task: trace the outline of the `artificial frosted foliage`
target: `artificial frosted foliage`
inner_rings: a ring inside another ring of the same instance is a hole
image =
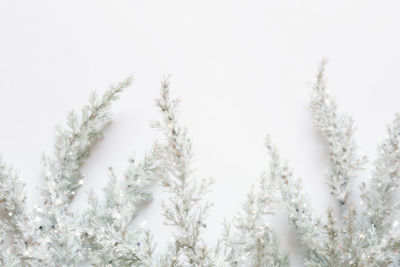
[[[1,246],[0,263],[6,266],[74,266],[86,261],[85,247],[81,244],[83,240],[80,226],[76,223],[79,216],[71,212],[68,208],[82,184],[84,178],[81,172],[81,167],[89,155],[90,149],[101,136],[103,127],[110,118],[110,105],[115,101],[122,90],[130,85],[132,79],[128,79],[110,88],[99,98],[94,92],[90,98],[89,104],[83,107],[79,117],[73,110],[68,114],[66,126],[57,126],[55,148],[52,155],[43,155],[42,159],[43,169],[42,174],[45,184],[42,190],[43,208],[36,206],[31,212],[26,203],[26,194],[24,190],[24,184],[12,169],[2,161],[0,165],[0,201],[5,211],[0,229],[1,233]]]
[[[329,90],[326,89],[324,78],[323,78],[326,60],[322,60],[316,79],[316,82],[313,87],[310,106],[313,113],[315,127],[319,130],[326,139],[329,149],[329,169],[326,174],[328,183],[330,185],[332,194],[339,202],[343,217],[347,209],[349,195],[351,191],[351,181],[355,175],[355,171],[362,169],[366,161],[365,157],[359,159],[355,157],[354,124],[353,119],[348,115],[338,113],[336,101],[329,95]]]
[[[356,171],[362,168],[366,162],[366,157],[356,158],[353,120],[347,115],[339,113],[334,98],[330,96],[324,77],[326,61],[322,61],[312,91],[310,107],[314,117],[314,124],[325,138],[329,149],[329,166],[326,173],[327,182],[331,189],[331,194],[337,199],[340,211],[337,216],[331,207],[327,210],[327,221],[322,223],[320,219],[315,216],[306,195],[302,191],[301,180],[293,178],[292,173],[286,165],[282,164],[276,176],[271,178],[280,181],[281,202],[285,205],[292,227],[298,231],[300,241],[306,246],[305,264],[309,266],[385,266],[397,264],[400,247],[398,229],[398,222],[395,218],[395,213],[398,209],[398,203],[392,201],[394,189],[398,186],[399,156],[399,118],[397,114],[393,126],[388,126],[386,140],[378,146],[380,154],[374,165],[371,179],[368,185],[362,183],[361,206],[363,210],[362,214],[357,215],[354,205],[348,200],[351,193],[351,183],[356,175]],[[268,146],[269,153],[276,153],[274,147]]]
[[[361,211],[359,215],[350,200],[358,170],[366,166],[366,158],[357,155],[353,121],[350,116],[340,113],[334,98],[329,93],[324,76],[326,61],[322,61],[312,88],[310,107],[315,127],[325,139],[329,150],[328,165],[324,175],[332,195],[337,202],[337,207],[328,207],[326,218],[317,216],[307,195],[303,192],[302,180],[294,177],[292,171],[268,137],[266,141],[266,149],[270,158],[268,170],[261,175],[257,183],[247,195],[242,208],[234,218],[224,223],[224,231],[216,244],[207,243],[202,234],[207,226],[207,216],[212,204],[206,200],[213,180],[198,178],[194,172],[192,142],[187,130],[179,121],[177,109],[179,101],[170,97],[168,78],[161,83],[161,92],[155,103],[163,116],[151,125],[161,131],[164,140],[156,143],[142,158],[129,157],[126,170],[121,173],[110,167],[108,173],[108,181],[104,197],[99,197],[93,192],[89,193],[87,208],[80,212],[72,211],[70,206],[85,179],[80,169],[89,155],[90,149],[102,135],[103,128],[110,118],[110,107],[123,89],[129,86],[130,78],[112,87],[101,96],[92,95],[88,105],[84,106],[80,113],[70,112],[65,125],[57,127],[54,153],[42,157],[44,187],[41,188],[43,205],[29,209],[23,182],[9,165],[0,158],[0,266],[106,266],[181,267],[242,266],[249,267],[272,266],[289,266],[289,256],[279,248],[279,238],[267,221],[276,209],[282,209],[287,213],[290,224],[304,250],[304,266],[397,266],[400,249],[400,238],[397,218],[400,204],[393,198],[400,181],[400,115],[396,115],[394,122],[387,127],[385,139],[378,145],[379,157],[373,162],[371,174],[367,182],[361,182]],[[171,230],[172,238],[167,243],[164,250],[156,248],[156,240],[146,226],[146,222],[138,222],[135,218],[151,199],[150,186],[155,183],[159,183],[167,195],[162,202],[162,211],[164,222]]]
[[[83,246],[89,259],[89,262],[96,266],[108,265],[115,266],[150,265],[151,256],[153,249],[149,232],[141,227],[135,229],[132,223],[142,203],[150,199],[150,195],[148,191],[148,187],[154,180],[159,162],[157,159],[156,153],[152,152],[144,158],[144,160],[137,165],[132,157],[129,161],[129,166],[122,179],[117,179],[115,172],[111,167],[109,171],[109,182],[106,190],[106,201],[105,205],[100,205],[99,201],[95,195],[91,193],[89,199],[89,207],[83,215],[80,226],[80,231],[83,242]]]
[[[226,261],[232,266],[289,266],[288,255],[281,255],[279,248],[279,243],[277,235],[271,229],[267,221],[267,216],[273,214],[273,207],[278,199],[277,195],[278,183],[277,179],[271,179],[271,177],[276,177],[279,170],[279,156],[275,151],[271,151],[271,155],[270,170],[268,174],[265,173],[260,176],[258,190],[251,189],[243,206],[243,212],[238,215],[234,220],[233,226],[226,222],[225,224],[224,243],[226,250]],[[271,145],[269,139],[267,139],[267,146]]]
[[[296,179],[287,163],[281,161],[278,151],[268,138],[266,144],[271,159],[269,175],[262,175],[256,191],[253,189],[248,195],[243,211],[234,221],[226,226],[227,231],[223,238],[227,249],[226,258],[230,265],[249,266],[288,266],[288,259],[277,250],[278,244],[275,234],[268,227],[265,216],[273,210],[272,204],[278,203],[284,207],[288,215],[290,224],[297,233],[305,251],[304,264],[310,266],[397,266],[400,249],[398,222],[395,218],[400,204],[393,200],[394,191],[399,184],[400,153],[399,149],[400,127],[400,115],[396,115],[393,125],[387,127],[387,134],[384,141],[378,145],[379,156],[373,165],[372,172],[368,183],[361,182],[361,202],[362,214],[357,214],[353,204],[349,201],[353,181],[357,175],[357,171],[363,168],[367,161],[365,157],[357,157],[354,135],[355,127],[351,117],[338,111],[337,105],[326,86],[324,75],[326,60],[322,60],[312,90],[310,107],[315,127],[326,140],[329,150],[329,162],[325,177],[333,196],[337,201],[339,209],[338,215],[333,208],[328,208],[326,221],[318,217],[313,210],[309,198],[303,191],[301,179]]]
[[[173,236],[167,250],[166,254],[160,258],[160,266],[211,266],[215,265],[215,260],[212,252],[201,237],[202,230],[207,227],[205,221],[210,204],[202,199],[207,192],[212,181],[209,179],[199,179],[194,176],[194,172],[192,166],[192,143],[186,128],[180,125],[177,120],[177,106],[179,102],[177,99],[171,99],[169,92],[169,80],[165,79],[161,86],[161,95],[156,101],[156,105],[160,110],[163,116],[163,120],[153,123],[153,127],[160,129],[164,134],[166,141],[162,155],[164,161],[165,171],[161,173],[160,180],[165,191],[169,193],[168,199],[162,202],[163,214],[165,218],[165,224],[173,227]]]

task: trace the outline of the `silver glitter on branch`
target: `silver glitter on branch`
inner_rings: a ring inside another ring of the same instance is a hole
[[[327,181],[331,188],[332,193],[339,202],[342,215],[345,216],[348,203],[348,198],[351,192],[351,180],[354,178],[356,170],[362,169],[366,162],[366,157],[359,159],[355,158],[355,150],[356,146],[354,140],[354,123],[353,119],[345,114],[338,113],[335,99],[331,97],[325,83],[324,72],[327,61],[324,59],[320,64],[315,83],[313,87],[310,106],[313,114],[315,127],[320,131],[325,138],[328,144],[330,165],[327,174]]]
[[[90,98],[90,103],[82,109],[80,119],[73,110],[68,114],[66,128],[58,127],[56,131],[57,137],[53,156],[42,156],[43,170],[43,178],[45,182],[45,186],[42,191],[45,209],[36,206],[32,212],[28,210],[25,202],[26,196],[23,183],[12,170],[2,162],[0,166],[0,204],[3,203],[7,214],[3,220],[5,225],[0,228],[2,241],[0,245],[6,247],[1,254],[0,263],[6,266],[18,265],[29,266],[74,266],[84,261],[85,257],[81,244],[81,238],[76,234],[79,227],[76,223],[77,217],[67,210],[77,191],[83,183],[83,176],[80,169],[89,155],[89,150],[102,135],[102,128],[109,119],[109,110],[111,105],[117,98],[119,93],[131,84],[131,79],[129,78],[115,86],[111,86],[99,99],[94,92]],[[11,234],[13,238],[10,242],[3,242],[5,236]]]
[[[379,146],[380,155],[374,166],[371,181],[368,186],[362,182],[361,207],[365,209],[365,219],[357,215],[354,206],[349,200],[351,192],[350,181],[356,176],[355,171],[361,169],[366,162],[366,157],[359,159],[355,157],[354,127],[352,119],[345,115],[338,114],[335,101],[330,95],[325,83],[324,74],[326,60],[323,60],[319,68],[316,82],[313,87],[311,102],[311,109],[313,113],[315,126],[321,132],[328,142],[330,161],[327,181],[340,206],[340,215],[337,220],[332,208],[328,209],[326,222],[322,223],[320,219],[316,218],[305,195],[302,191],[300,180],[294,180],[290,171],[284,166],[280,175],[280,189],[282,202],[286,207],[292,225],[298,232],[302,243],[306,245],[305,266],[388,266],[397,262],[400,249],[398,222],[394,217],[394,213],[399,207],[398,203],[393,203],[391,198],[394,188],[398,187],[399,157],[398,147],[399,125],[399,115],[392,126],[388,127],[387,139]],[[275,148],[270,149],[274,154]]]
[[[394,122],[387,129],[386,137],[378,146],[379,155],[374,163],[369,182],[361,183],[361,202],[362,214],[358,214],[350,200],[351,188],[357,173],[366,164],[366,157],[357,158],[354,136],[354,123],[350,116],[339,113],[335,99],[329,94],[324,77],[326,61],[322,60],[312,90],[310,106],[315,127],[325,137],[329,150],[329,164],[325,176],[332,194],[340,205],[338,214],[330,206],[325,220],[316,216],[308,197],[303,191],[302,180],[294,178],[288,164],[282,161],[278,151],[268,137],[266,143],[266,148],[270,158],[269,170],[261,175],[256,186],[248,193],[241,212],[229,222],[224,222],[225,230],[216,245],[208,244],[201,235],[207,226],[206,218],[211,205],[206,199],[212,180],[196,178],[192,165],[193,158],[192,143],[187,130],[179,123],[177,109],[179,101],[170,97],[168,78],[162,82],[160,97],[156,99],[156,105],[161,112],[163,118],[152,125],[163,133],[164,142],[155,142],[152,149],[140,160],[130,156],[127,168],[121,178],[113,168],[109,168],[109,181],[105,190],[105,203],[101,203],[92,191],[89,196],[87,209],[77,215],[68,208],[85,180],[81,168],[88,157],[91,148],[102,135],[102,128],[109,119],[109,108],[122,90],[130,84],[130,79],[110,88],[101,98],[93,94],[88,105],[83,108],[80,117],[74,111],[68,114],[66,126],[57,128],[56,148],[51,156],[42,156],[44,186],[42,193],[44,208],[36,206],[31,212],[27,206],[24,184],[13,169],[0,159],[0,266],[80,266],[84,264],[111,267],[115,266],[166,267],[289,266],[289,256],[279,250],[279,238],[268,223],[268,217],[281,208],[287,213],[290,224],[304,248],[304,265],[309,266],[392,266],[398,263],[400,248],[400,235],[396,218],[400,205],[393,197],[400,183],[400,115],[396,115]],[[154,182],[159,182],[169,196],[161,203],[165,224],[172,227],[172,238],[165,251],[157,252],[153,236],[144,221],[141,225],[134,220],[144,203],[152,198],[148,187]]]
[[[201,238],[201,232],[206,226],[205,221],[210,203],[202,201],[205,194],[209,191],[209,187],[212,181],[204,179],[200,180],[193,177],[193,170],[191,166],[192,158],[192,143],[186,128],[178,124],[177,117],[177,106],[179,101],[175,99],[171,99],[169,93],[169,80],[165,79],[162,83],[161,88],[161,95],[156,101],[156,105],[160,110],[163,116],[163,120],[158,122],[153,123],[153,126],[161,130],[165,136],[166,142],[163,153],[166,170],[160,177],[163,188],[170,194],[169,200],[162,203],[165,224],[174,226],[174,233],[172,241],[168,248],[167,254],[161,258],[160,266],[213,266],[213,260],[208,247]]]
[[[235,219],[235,236],[229,231],[223,236],[228,252],[226,256],[230,266],[288,266],[288,261],[281,257],[274,239],[260,235],[266,231],[260,231],[266,223],[266,218],[259,219],[263,214],[259,207],[267,207],[268,212],[272,211],[272,203],[279,203],[285,207],[291,225],[297,232],[301,243],[305,246],[304,265],[310,266],[390,266],[397,263],[400,250],[400,236],[398,230],[399,222],[395,219],[400,203],[392,201],[394,190],[399,186],[400,160],[399,144],[400,132],[400,115],[396,115],[393,125],[387,127],[387,134],[385,139],[378,147],[380,154],[374,165],[369,185],[362,183],[361,206],[364,210],[364,218],[357,214],[353,204],[349,200],[352,180],[356,177],[356,171],[363,168],[366,162],[366,157],[359,158],[355,157],[354,122],[350,117],[339,113],[334,98],[329,94],[324,77],[326,60],[322,60],[318,70],[316,82],[313,86],[310,107],[314,117],[314,125],[326,139],[329,149],[329,168],[326,175],[332,194],[339,202],[340,215],[337,219],[333,208],[328,209],[326,222],[315,216],[307,195],[303,192],[301,180],[293,178],[292,172],[286,164],[281,162],[277,151],[267,137],[266,146],[271,158],[270,171],[268,178],[268,187],[263,187],[263,178],[259,185],[260,191],[269,197],[267,204],[260,205],[258,194],[251,190],[244,206],[244,214]],[[267,245],[261,250],[257,249],[260,243]],[[274,232],[268,230],[269,236]],[[279,192],[278,197],[273,193]]]
[[[223,238],[227,255],[226,260],[230,266],[289,266],[288,256],[280,254],[279,247],[279,241],[276,233],[272,231],[267,221],[267,216],[273,214],[273,209],[278,200],[277,190],[279,189],[279,180],[277,179],[280,171],[279,161],[279,157],[274,149],[271,153],[270,169],[268,174],[262,174],[259,180],[258,191],[253,187],[247,196],[247,199],[243,206],[243,212],[234,219],[233,227],[225,221],[225,232]],[[267,147],[270,147],[269,139],[267,139]]]

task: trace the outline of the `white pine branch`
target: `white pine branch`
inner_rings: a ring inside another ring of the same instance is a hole
[[[163,132],[167,143],[163,152],[163,157],[165,161],[166,172],[162,173],[161,178],[162,185],[166,191],[171,194],[167,202],[163,202],[163,213],[165,217],[165,224],[174,226],[174,240],[169,247],[168,257],[162,260],[162,265],[169,266],[208,266],[212,261],[209,250],[204,242],[201,238],[201,232],[206,226],[205,221],[210,204],[202,201],[203,196],[207,193],[211,181],[204,179],[200,180],[193,177],[193,170],[191,166],[192,158],[192,144],[185,127],[180,126],[177,120],[177,109],[178,101],[170,98],[169,91],[169,80],[165,79],[162,83],[161,88],[161,96],[155,101],[163,116],[163,120],[154,124],[154,126]]]
[[[294,179],[292,173],[287,164],[281,162],[279,153],[275,147],[267,137],[266,146],[268,152],[269,152],[274,170],[270,179],[275,180],[279,185],[279,191],[281,195],[281,200],[287,211],[289,216],[289,220],[293,228],[296,229],[300,237],[301,241],[306,247],[307,256],[309,260],[316,260],[323,263],[327,261],[323,252],[323,249],[321,245],[321,234],[323,231],[320,219],[315,217],[314,212],[307,196],[302,191],[302,181],[299,179]]]
[[[247,196],[247,200],[243,206],[243,212],[238,215],[234,220],[233,227],[229,224],[225,222],[225,228],[224,241],[227,255],[226,259],[230,266],[289,266],[288,255],[281,255],[279,248],[279,242],[275,232],[272,231],[267,222],[267,216],[273,214],[273,210],[274,206],[278,200],[277,190],[279,189],[279,179],[277,179],[277,172],[279,172],[279,163],[275,153],[273,159],[270,163],[270,170],[268,174],[264,174],[260,176],[257,192],[253,187]]]
[[[360,159],[356,158],[355,153],[356,146],[354,140],[354,123],[352,118],[345,114],[340,114],[337,110],[337,105],[335,100],[330,94],[326,86],[326,82],[324,77],[324,73],[327,61],[323,59],[318,70],[315,83],[313,87],[310,106],[313,113],[313,119],[315,127],[320,131],[327,141],[329,149],[330,168],[327,174],[327,181],[331,188],[331,192],[340,203],[342,216],[345,216],[346,204],[351,191],[351,180],[355,175],[355,171],[362,168],[366,161],[365,157]]]
[[[106,202],[104,207],[99,206],[97,199],[93,194],[90,198],[90,208],[82,215],[81,234],[89,249],[90,261],[95,264],[117,264],[125,266],[130,266],[130,264],[140,265],[150,261],[153,251],[150,234],[147,230],[133,227],[133,220],[142,204],[151,198],[148,187],[154,180],[161,163],[158,159],[157,146],[155,146],[154,152],[149,155],[140,163],[136,163],[133,157],[130,158],[128,168],[124,175],[122,180],[118,180],[112,168],[110,168],[110,180],[106,190]]]
[[[53,157],[43,156],[43,166],[44,164],[43,176],[46,182],[46,186],[43,191],[44,201],[47,209],[53,216],[54,223],[57,223],[57,217],[62,215],[66,210],[70,203],[74,198],[76,191],[83,183],[83,176],[80,170],[81,167],[89,155],[89,150],[102,135],[103,124],[109,120],[109,109],[112,103],[118,98],[118,94],[131,83],[131,78],[128,78],[115,86],[111,86],[109,90],[105,92],[101,98],[98,98],[95,93],[92,93],[89,105],[83,107],[80,120],[73,110],[70,112],[67,118],[67,127],[63,128],[59,126],[56,131],[57,138]]]

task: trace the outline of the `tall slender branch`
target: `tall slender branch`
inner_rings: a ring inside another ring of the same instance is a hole
[[[163,152],[163,156],[167,170],[161,177],[162,184],[165,190],[171,194],[167,202],[163,202],[163,213],[165,217],[165,224],[174,226],[174,240],[169,249],[169,253],[170,257],[163,261],[162,265],[169,266],[207,266],[211,261],[209,251],[201,238],[201,232],[206,226],[205,221],[210,204],[202,201],[203,196],[207,193],[211,181],[204,179],[200,180],[193,177],[192,160],[192,143],[186,129],[179,125],[177,118],[177,106],[179,101],[170,98],[169,91],[169,80],[165,79],[162,83],[161,88],[161,96],[156,99],[156,104],[163,116],[163,120],[154,124],[154,126],[163,132],[167,143]]]
[[[313,86],[310,105],[313,115],[314,126],[320,131],[327,141],[329,149],[329,159],[330,163],[329,170],[326,175],[328,183],[331,188],[331,192],[340,203],[342,217],[345,216],[349,196],[351,192],[351,180],[355,175],[355,171],[362,168],[366,161],[366,157],[359,159],[355,156],[354,125],[353,119],[349,116],[338,112],[335,99],[330,95],[325,82],[324,74],[327,61],[325,58],[320,64],[316,78],[316,82]]]

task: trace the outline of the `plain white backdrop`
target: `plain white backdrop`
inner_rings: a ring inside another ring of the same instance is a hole
[[[124,93],[113,109],[114,121],[106,130],[104,139],[94,148],[92,156],[84,167],[87,176],[82,190],[73,205],[73,209],[84,209],[87,191],[92,187],[99,195],[106,183],[107,166],[113,166],[121,172],[125,170],[127,158],[133,150],[140,157],[158,135],[149,125],[150,120],[159,118],[154,103],[161,79],[170,73],[173,95],[182,99],[181,118],[189,126],[196,153],[196,165],[198,177],[214,177],[216,182],[209,197],[215,203],[206,226],[205,238],[214,242],[221,231],[223,218],[230,219],[240,209],[246,194],[261,172],[267,168],[268,160],[264,145],[264,137],[268,132],[294,170],[295,175],[304,179],[304,186],[318,214],[323,215],[328,205],[334,205],[323,176],[327,161],[327,150],[322,139],[312,126],[310,113],[307,107],[309,94],[319,60],[325,56],[330,60],[327,71],[329,88],[336,97],[341,111],[352,113],[356,121],[359,152],[374,158],[377,138],[384,135],[384,127],[400,109],[400,77],[399,72],[400,50],[400,4],[396,1],[246,1],[226,0],[180,1],[176,0],[74,1],[33,1],[1,0],[0,8],[0,150],[5,160],[13,165],[27,184],[30,205],[41,204],[37,187],[41,185],[39,160],[41,152],[52,152],[54,125],[63,121],[68,110],[82,106],[93,89],[100,91],[131,74],[136,78],[132,87]],[[170,228],[163,226],[159,203],[163,196],[159,187],[154,186],[154,202],[144,209],[138,219],[147,221],[161,249],[168,240]],[[281,238],[282,250],[290,251],[292,266],[302,266],[301,250],[294,232],[287,229],[287,216],[279,210],[270,222]],[[363,173],[353,184],[357,195],[358,185],[367,175]]]

